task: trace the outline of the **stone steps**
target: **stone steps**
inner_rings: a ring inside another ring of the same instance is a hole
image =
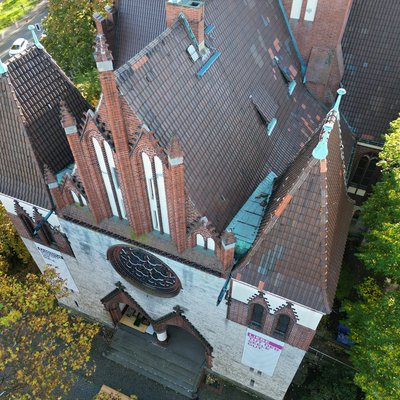
[[[164,385],[189,398],[193,398],[197,389],[203,364],[187,358],[179,354],[169,352],[168,349],[156,345],[152,342],[152,338],[142,334],[133,334],[129,332],[129,328],[123,328],[117,330],[110,347],[105,354],[106,357],[119,364]]]

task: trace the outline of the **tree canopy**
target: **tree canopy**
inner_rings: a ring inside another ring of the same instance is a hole
[[[375,272],[400,283],[400,163],[400,118],[391,123],[391,127],[388,133],[385,137],[385,143],[382,151],[379,156],[381,160],[378,164],[382,169],[382,180],[375,185],[373,192],[363,206],[362,213],[362,217],[367,229],[364,242],[361,247],[359,256],[367,268],[371,269]]]
[[[65,296],[62,287],[63,283],[54,272],[49,270],[43,275],[28,274],[23,282],[15,277],[0,273],[0,392],[8,399],[24,400],[29,399],[53,399],[68,391],[75,379],[75,372],[79,370],[90,372],[88,364],[92,341],[98,330],[97,325],[86,322],[80,318],[74,317],[65,309],[58,306],[55,293],[59,296]]]
[[[400,398],[400,290],[398,285],[400,281],[400,118],[391,123],[391,128],[386,136],[383,149],[379,156],[381,160],[378,164],[382,169],[382,178],[375,186],[372,193],[362,208],[362,217],[367,229],[358,256],[366,267],[371,270],[372,276],[359,286],[359,301],[355,303],[346,302],[345,306],[348,316],[347,323],[351,330],[351,338],[356,344],[351,350],[351,359],[358,372],[355,376],[355,383],[360,386],[365,393],[368,400],[388,400]]]
[[[0,202],[0,272],[7,272],[9,269],[14,271],[23,268],[30,267],[33,265],[33,261],[29,253],[9,218],[4,208]]]
[[[355,303],[346,302],[345,309],[349,315],[346,324],[351,328],[351,338],[356,344],[351,350],[351,358],[354,366],[357,370],[354,381],[366,394],[368,400],[391,400],[400,398],[400,294],[398,290],[383,292],[372,278],[368,278],[359,288],[360,301]]]
[[[93,12],[104,12],[104,6],[110,3],[106,0],[49,0],[49,12],[43,23],[46,31],[46,36],[43,41],[44,46],[68,76],[72,79],[87,98],[87,100],[92,102],[99,97],[100,91],[100,86],[97,75],[93,55],[94,40],[96,29],[92,18]]]

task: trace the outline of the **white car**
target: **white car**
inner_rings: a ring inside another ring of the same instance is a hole
[[[20,53],[26,49],[28,45],[28,41],[26,39],[22,38],[19,38],[15,40],[11,47],[9,51],[9,56],[11,57],[15,55]]]

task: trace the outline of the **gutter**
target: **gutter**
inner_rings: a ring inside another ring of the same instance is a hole
[[[307,67],[300,53],[297,43],[290,25],[290,23],[283,5],[282,0],[278,0],[278,3],[282,12],[284,19],[290,35],[295,51],[301,66],[301,74],[303,79],[303,83],[307,82],[306,81],[306,73]]]

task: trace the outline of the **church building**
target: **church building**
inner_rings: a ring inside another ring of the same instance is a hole
[[[349,14],[361,1],[341,0],[206,0],[119,0],[94,17],[97,33],[93,52],[103,92],[98,105],[93,109],[38,41],[0,67],[0,199],[40,270],[53,265],[64,280],[71,295],[60,300],[63,306],[116,329],[107,356],[193,399],[205,374],[234,382],[269,399],[282,400],[311,342],[322,316],[331,313],[354,203],[349,196],[348,179],[355,179],[351,166],[363,159],[355,155],[356,114],[343,111],[352,107],[352,91],[339,88],[343,79],[351,87],[352,77],[347,78],[341,44]]]

